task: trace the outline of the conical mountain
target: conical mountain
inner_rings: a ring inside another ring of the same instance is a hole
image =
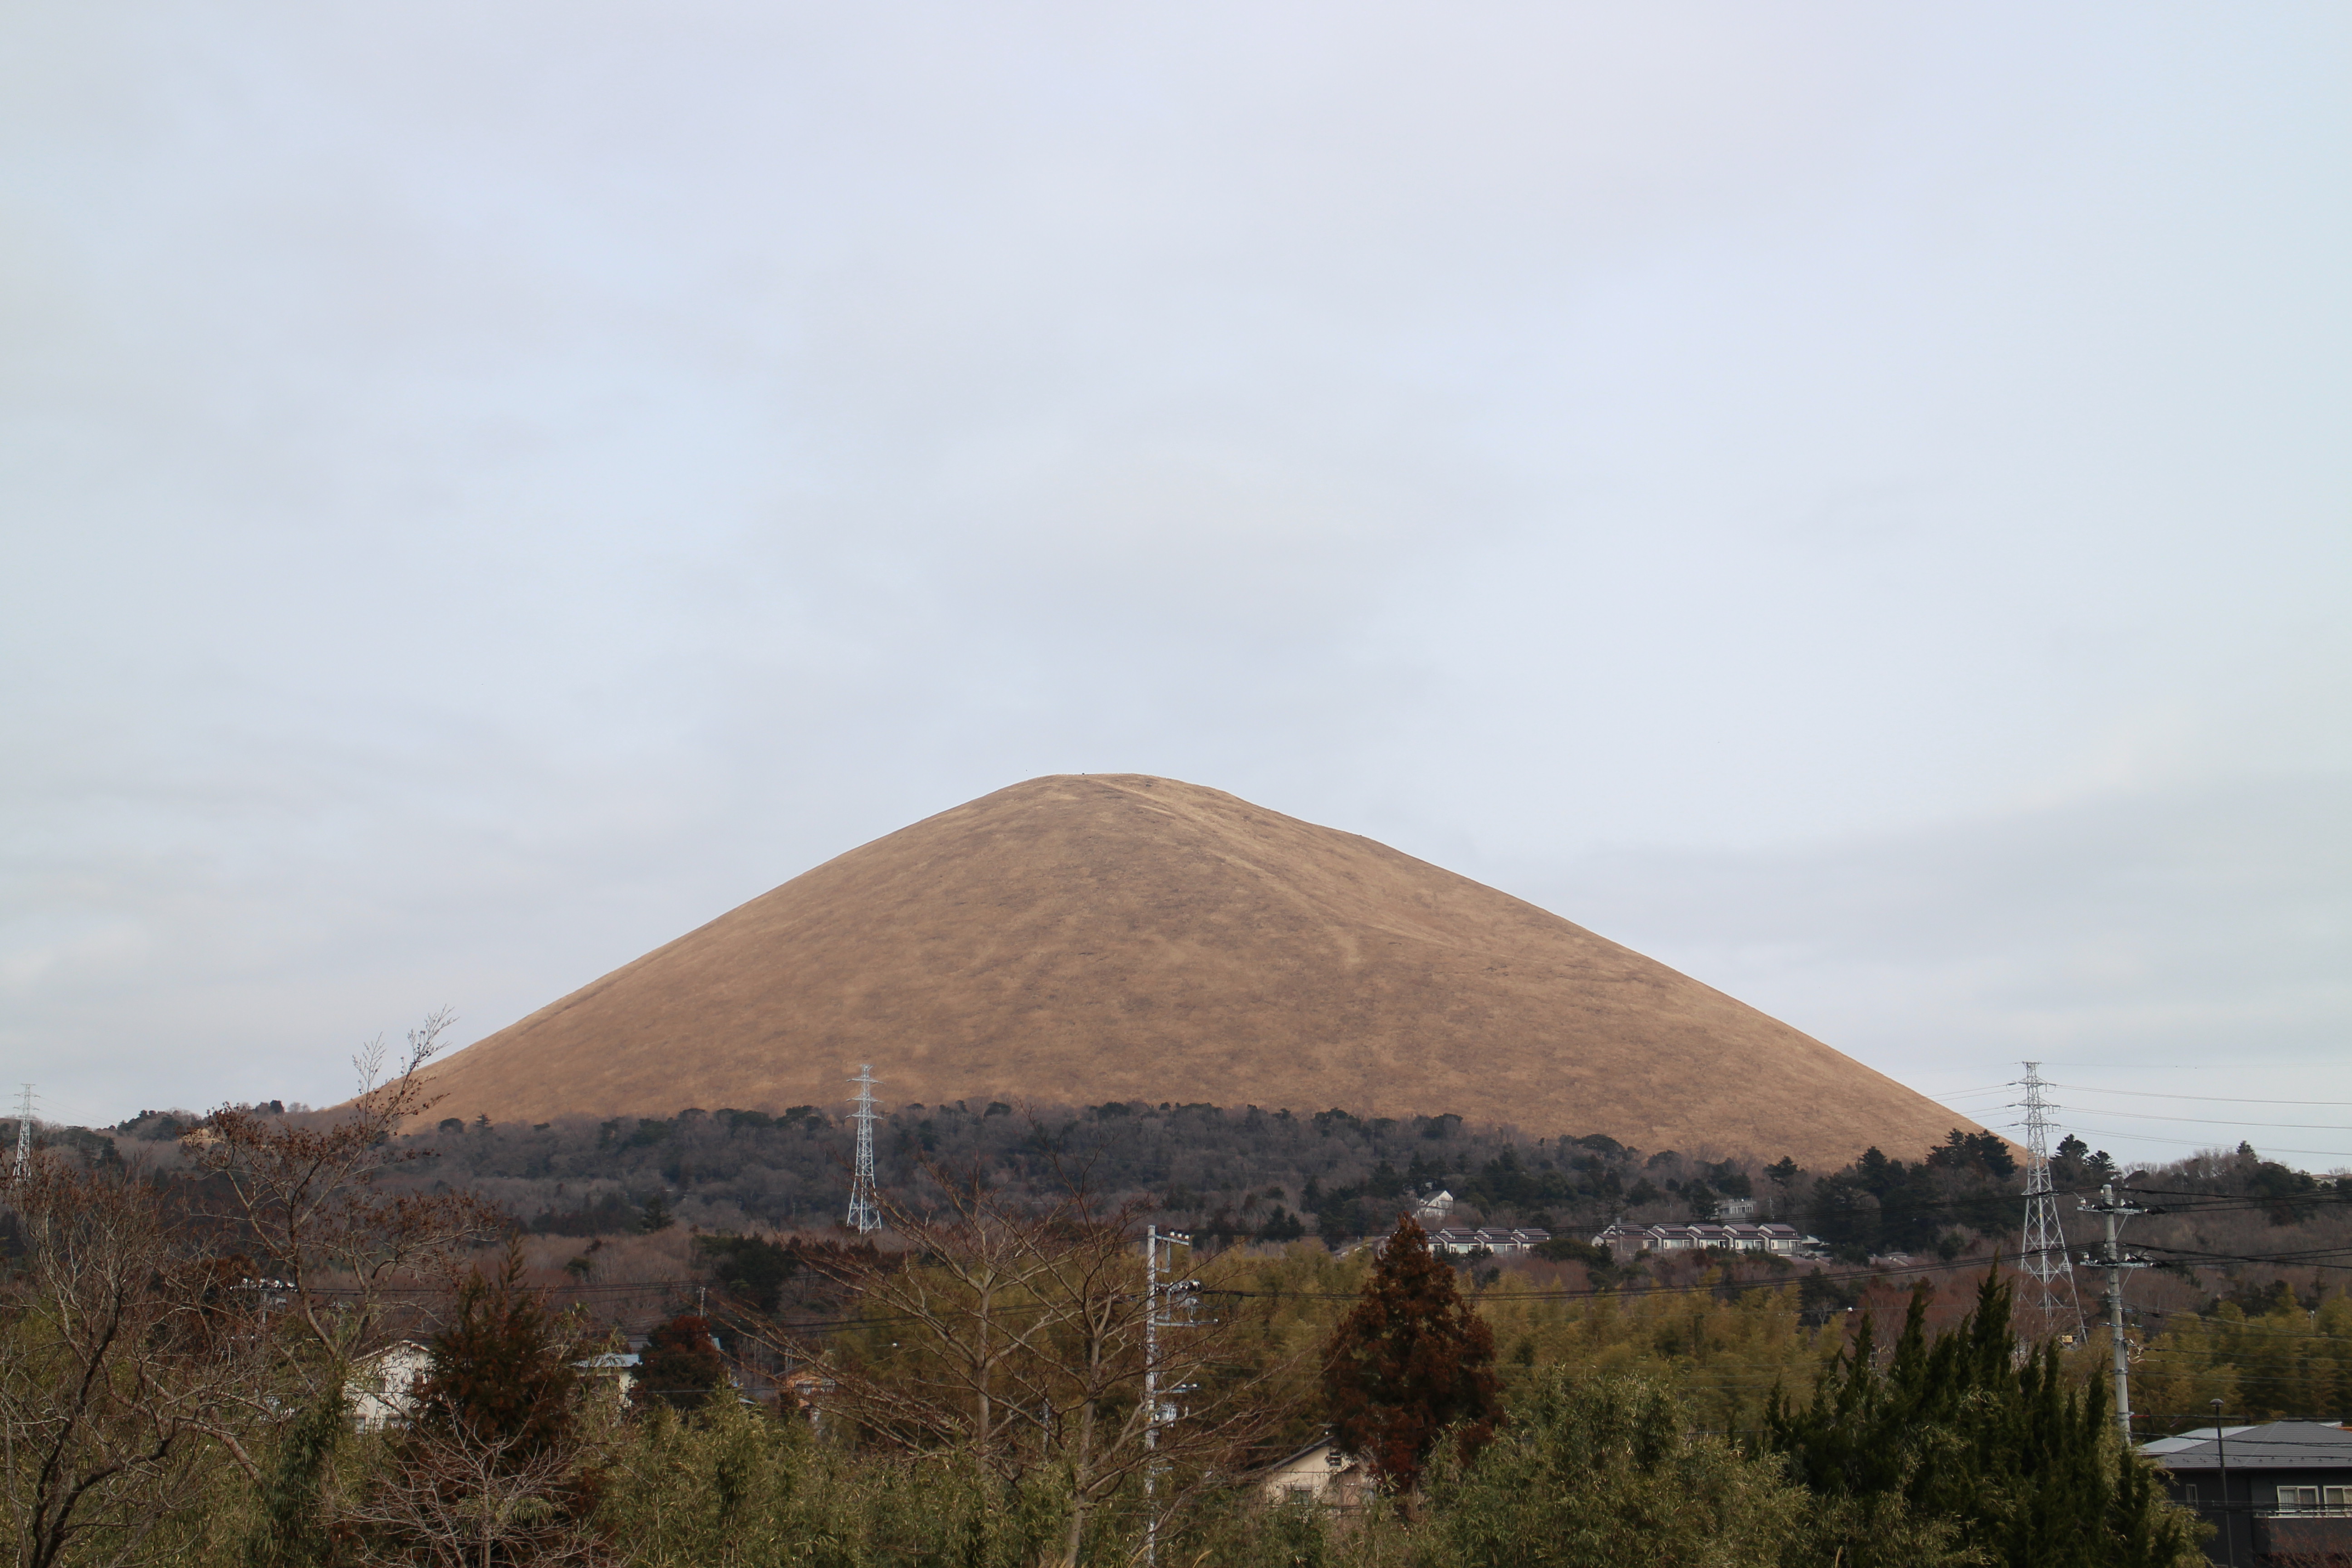
[[[1717,1150],[1842,1164],[1870,1143],[1913,1154],[1966,1120],[1759,1011],[1545,910],[1369,839],[1293,819],[1212,789],[1144,775],[1060,775],[1020,783],[837,857],[455,1055],[436,1072],[443,1115],[540,1121],[562,1113],[667,1115],[684,1108],[839,1107],[857,1063],[873,1063],[886,1102],[1204,1102],[1393,1116],[1453,1113],[1541,1135],[1602,1133],[1642,1149]]]

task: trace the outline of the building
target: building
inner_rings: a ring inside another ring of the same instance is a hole
[[[405,1425],[415,1410],[415,1385],[430,1368],[431,1349],[415,1341],[397,1341],[355,1363],[347,1391],[355,1426],[362,1431],[376,1431]],[[636,1379],[640,1357],[635,1353],[600,1353],[572,1363],[591,1389],[604,1389],[625,1405]]]
[[[2164,1470],[2172,1496],[2218,1528],[2206,1549],[2209,1561],[2248,1568],[2284,1568],[2288,1564],[2352,1564],[2352,1427],[2328,1422],[2283,1421],[2251,1426],[2207,1427],[2143,1444],[2141,1450]]]
[[[600,1352],[572,1364],[583,1375],[583,1382],[594,1388],[607,1388],[616,1402],[626,1405],[637,1380],[641,1358],[637,1352]]]
[[[1456,1202],[1450,1191],[1440,1190],[1417,1201],[1412,1211],[1413,1218],[1425,1228],[1443,1223]]]
[[[404,1426],[415,1410],[415,1386],[430,1366],[430,1349],[420,1342],[398,1340],[356,1362],[345,1389],[354,1425],[360,1431],[379,1431],[387,1427]]]
[[[1359,1458],[1342,1450],[1327,1436],[1249,1475],[1248,1480],[1268,1502],[1350,1508],[1360,1505],[1370,1494],[1372,1482],[1369,1468]]]
[[[1633,1226],[1621,1220],[1613,1223],[1592,1237],[1593,1244],[1622,1257],[1646,1251],[1668,1252],[1714,1249],[1759,1252],[1788,1258],[1804,1254],[1821,1246],[1816,1238],[1800,1234],[1795,1228],[1782,1224],[1711,1223]]]
[[[1466,1256],[1481,1252],[1497,1256],[1524,1255],[1550,1238],[1550,1232],[1533,1228],[1448,1228],[1436,1231],[1430,1239],[1432,1252],[1441,1255]]]

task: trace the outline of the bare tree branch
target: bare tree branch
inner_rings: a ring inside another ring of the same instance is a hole
[[[235,1303],[218,1297],[215,1274],[165,1231],[154,1195],[136,1175],[82,1172],[47,1155],[5,1184],[5,1197],[22,1224],[26,1246],[26,1271],[0,1299],[0,1485],[5,1485],[19,1564],[40,1568],[67,1560],[124,1564],[139,1562],[156,1529],[191,1500],[203,1479],[206,1440],[220,1433],[220,1415],[255,1375],[257,1341]]]

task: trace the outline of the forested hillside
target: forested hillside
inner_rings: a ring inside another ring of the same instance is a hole
[[[1928,1249],[2000,1232],[2013,1222],[2016,1168],[1999,1138],[1960,1134],[1916,1164],[1857,1149],[1853,1166],[1816,1175],[1786,1158],[1772,1163],[1716,1156],[1713,1151],[1640,1151],[1599,1135],[1523,1136],[1468,1126],[1456,1115],[1367,1120],[1341,1112],[1136,1103],[1075,1108],[959,1104],[898,1108],[877,1128],[877,1165],[884,1185],[905,1185],[921,1167],[1007,1171],[1024,1180],[1076,1181],[1105,1198],[1150,1194],[1162,1217],[1214,1245],[1315,1236],[1340,1242],[1384,1233],[1413,1198],[1444,1189],[1457,1201],[1449,1221],[1589,1233],[1619,1217],[1646,1223],[1714,1217],[1725,1199],[1753,1198],[1759,1215],[1804,1226],[1856,1261],[1876,1251]],[[808,1228],[832,1223],[846,1203],[851,1141],[846,1125],[811,1106],[782,1113],[689,1110],[670,1117],[508,1125],[450,1119],[409,1139],[433,1153],[414,1167],[413,1179],[478,1190],[539,1233],[587,1237],[642,1229],[649,1216],[716,1230]],[[116,1130],[124,1139],[175,1139],[197,1119],[153,1113]]]

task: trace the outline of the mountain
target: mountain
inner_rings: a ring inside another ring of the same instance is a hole
[[[1452,1114],[1543,1135],[1602,1133],[1641,1149],[1794,1156],[1805,1165],[1843,1164],[1871,1143],[1910,1156],[1968,1121],[1783,1023],[1546,910],[1360,837],[1289,818],[1213,789],[1140,774],[1051,776],[1019,784],[915,824],[830,860],[456,1054],[434,1070],[443,1115],[540,1121],[565,1113],[667,1115],[684,1108],[839,1108],[859,1063],[873,1063],[885,1103],[1175,1101],[1395,1116]]]

